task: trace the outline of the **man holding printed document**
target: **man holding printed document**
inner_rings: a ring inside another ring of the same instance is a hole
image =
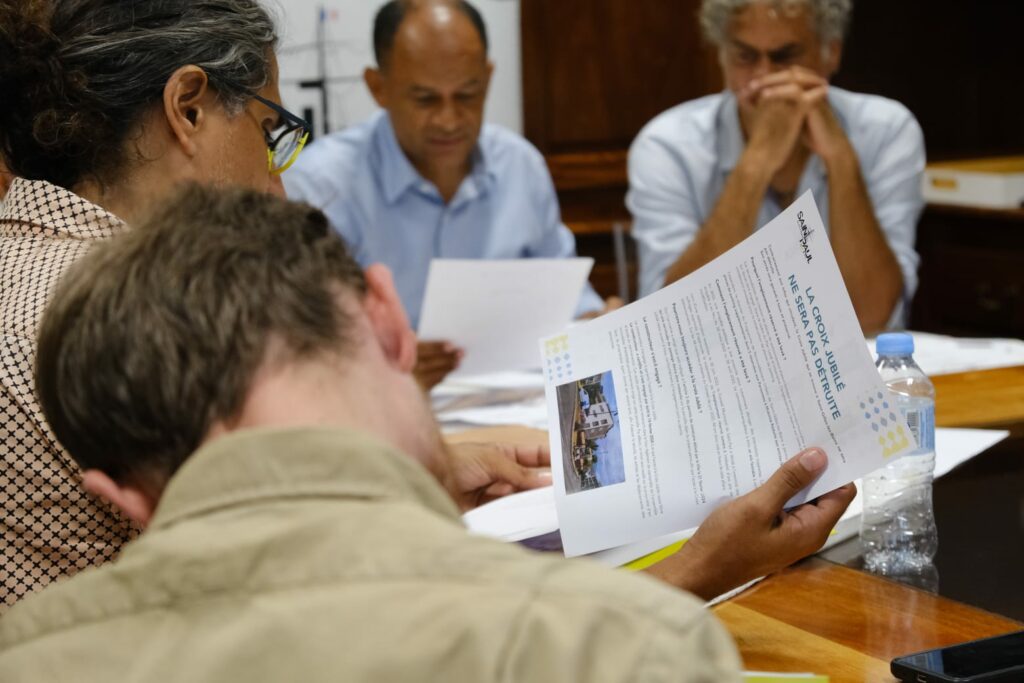
[[[382,262],[394,272],[397,289],[414,328],[418,326],[431,259],[481,259],[566,258],[576,256],[573,235],[562,222],[552,181],[541,154],[522,137],[496,126],[481,123],[493,66],[488,60],[487,30],[477,9],[462,0],[391,0],[380,9],[375,20],[374,39],[377,67],[367,69],[364,80],[383,111],[364,123],[316,141],[283,179],[288,195],[323,209],[363,266]],[[449,340],[435,339],[420,341],[417,375],[424,386],[434,386],[459,364],[463,351]],[[598,313],[605,305],[588,284],[576,309],[579,315]]]
[[[836,258],[864,332],[869,333],[900,323],[916,288],[918,257],[914,249],[917,220],[923,207],[921,180],[925,161],[923,135],[913,115],[900,103],[880,97],[850,92],[831,86],[828,81],[839,67],[843,37],[853,0],[704,0],[700,17],[706,36],[718,49],[727,91],[685,103],[663,113],[647,125],[632,145],[629,160],[630,191],[626,201],[634,217],[634,234],[639,246],[641,293],[646,295],[692,272],[758,230],[805,191],[810,190],[822,212]]]
[[[573,327],[542,342],[556,504],[563,548],[570,557],[680,533],[697,525],[722,504],[764,484],[793,453],[813,446],[829,453],[828,468],[816,476],[812,488],[781,503],[793,507],[877,469],[910,450],[914,437],[875,370],[811,192],[807,192],[765,227],[694,274],[587,325]]]

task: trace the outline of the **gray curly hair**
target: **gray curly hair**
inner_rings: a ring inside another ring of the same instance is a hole
[[[734,15],[755,2],[769,3],[782,13],[792,15],[803,9],[809,10],[818,36],[824,45],[836,40],[842,40],[847,29],[852,8],[852,0],[704,0],[699,14],[701,26],[705,36],[712,44],[720,46],[726,39],[728,26]]]
[[[30,179],[42,179],[69,189],[87,175],[107,181],[123,172],[127,164],[125,142],[133,135],[144,112],[160,101],[167,79],[180,67],[191,64],[201,67],[229,114],[236,114],[271,79],[271,54],[279,42],[273,18],[258,0],[1,0],[0,5],[0,92],[11,106],[0,107],[0,154],[14,174]]]

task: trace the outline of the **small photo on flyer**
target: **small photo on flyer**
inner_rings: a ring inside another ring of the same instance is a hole
[[[623,483],[625,479],[621,434],[614,381],[610,371],[557,386],[557,398],[560,422],[564,479],[566,495]]]

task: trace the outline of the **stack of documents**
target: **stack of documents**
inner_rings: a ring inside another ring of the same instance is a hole
[[[1024,340],[1016,339],[981,338],[958,338],[919,332],[910,332],[915,341],[914,359],[926,374],[931,376],[1022,365],[1024,365]],[[875,343],[873,338],[867,341],[869,352],[874,353]]]
[[[451,433],[470,428],[505,425],[518,425],[543,429],[547,427],[547,409],[544,394],[543,376],[539,371],[505,372],[449,378],[431,392],[431,401],[434,412],[444,432]]]

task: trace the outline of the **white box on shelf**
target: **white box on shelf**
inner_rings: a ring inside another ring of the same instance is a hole
[[[924,199],[929,203],[948,204],[997,209],[1015,209],[1024,206],[1024,157],[1001,157],[942,162],[929,164],[926,168],[923,180]]]

